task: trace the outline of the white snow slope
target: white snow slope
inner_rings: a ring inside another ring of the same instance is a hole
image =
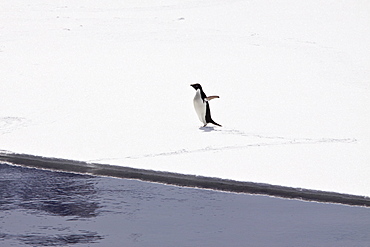
[[[219,0],[105,1],[70,0],[62,1],[35,0],[31,2],[22,0],[0,2],[0,149],[4,151],[87,161],[141,168],[272,184],[370,196],[370,2],[345,0],[279,1],[264,0],[236,1]],[[225,127],[201,128],[192,103],[195,92],[190,83],[201,83],[206,94],[221,96],[210,102],[213,119]]]

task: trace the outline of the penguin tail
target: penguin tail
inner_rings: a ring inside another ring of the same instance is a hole
[[[209,122],[220,127],[221,127],[223,126],[217,123],[212,120]]]

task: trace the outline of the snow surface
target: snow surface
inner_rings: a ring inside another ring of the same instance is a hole
[[[370,90],[370,3],[366,1],[267,1],[186,0],[140,1],[76,1],[17,0],[0,2],[0,149],[5,151],[120,165],[141,168],[314,189],[370,196]],[[206,94],[221,96],[210,102],[213,119],[225,127],[211,127],[201,128],[192,103],[195,92],[190,83],[201,83]]]

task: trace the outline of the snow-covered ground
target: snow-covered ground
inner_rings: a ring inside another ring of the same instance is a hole
[[[366,1],[257,1],[196,0],[130,1],[32,1],[17,0],[0,2],[0,150],[149,169],[257,182],[370,196],[370,45],[370,3]],[[207,95],[220,95],[210,103],[213,119],[224,126],[202,128],[193,108],[192,99],[195,93],[190,83],[201,83]]]

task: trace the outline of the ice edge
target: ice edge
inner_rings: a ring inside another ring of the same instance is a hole
[[[46,157],[8,152],[0,150],[0,161],[22,166],[45,169],[86,174],[92,175],[131,179],[136,179],[144,181],[155,182],[173,185],[217,190],[222,191],[242,193],[266,195],[299,200],[344,204],[349,205],[370,207],[370,198],[365,196],[352,195],[339,193],[288,187],[261,183],[245,182],[217,178],[158,171],[110,165],[109,164],[91,163],[73,160]]]

